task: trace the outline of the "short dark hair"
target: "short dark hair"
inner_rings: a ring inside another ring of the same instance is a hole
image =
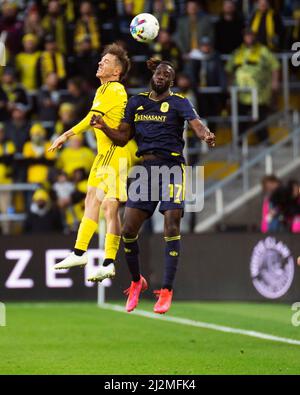
[[[120,80],[123,80],[126,76],[130,68],[130,60],[128,56],[127,51],[121,46],[115,43],[112,44],[108,45],[107,45],[102,53],[102,57],[108,54],[114,55],[118,60],[122,68],[122,70],[120,74]]]
[[[170,66],[173,70],[175,75],[175,70],[173,64],[171,62],[162,60],[155,58],[149,58],[151,59],[147,60],[147,65],[148,69],[154,73],[158,66],[162,64],[163,64]]]
[[[271,175],[265,175],[262,179],[262,184],[263,186],[268,182],[281,183],[281,180],[275,175],[273,174],[269,174]]]

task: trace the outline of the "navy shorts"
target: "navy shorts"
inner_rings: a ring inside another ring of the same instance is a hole
[[[158,204],[159,204],[159,211],[163,213],[168,210],[184,209],[185,187],[185,171],[184,164],[172,163],[163,159],[157,160],[148,160],[136,167],[130,172],[129,177],[128,199],[126,203],[126,207],[135,208],[147,211],[151,215],[153,214]]]

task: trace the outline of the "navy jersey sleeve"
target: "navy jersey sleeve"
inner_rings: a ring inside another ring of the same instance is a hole
[[[199,118],[199,116],[196,111],[191,102],[186,98],[185,98],[180,101],[180,105],[178,106],[178,110],[181,117],[188,121]]]
[[[125,109],[124,117],[122,121],[123,122],[130,124],[132,126],[134,126],[134,122],[136,106],[136,102],[135,97],[131,97],[128,101],[128,102]]]

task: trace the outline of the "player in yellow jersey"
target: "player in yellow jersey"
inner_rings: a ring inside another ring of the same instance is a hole
[[[119,213],[120,202],[127,201],[126,185],[128,170],[133,164],[136,149],[134,141],[129,142],[125,147],[116,146],[100,129],[94,129],[97,140],[98,153],[94,161],[88,180],[88,189],[86,198],[84,215],[79,228],[75,247],[72,253],[61,262],[55,265],[55,269],[64,269],[77,266],[84,267],[87,262],[87,250],[90,240],[97,229],[100,206],[103,209],[106,221],[105,258],[103,263],[98,270],[89,280],[96,281],[114,277],[115,273],[114,263],[120,242],[121,227]],[[116,44],[112,44],[106,47],[102,55],[96,75],[100,79],[101,84],[96,93],[91,110],[83,120],[55,140],[49,150],[53,151],[60,148],[70,137],[90,129],[90,121],[93,115],[101,115],[105,121],[110,127],[115,128],[119,125],[123,117],[127,99],[127,95],[124,87],[120,82],[126,75],[130,66],[130,62],[125,50]]]

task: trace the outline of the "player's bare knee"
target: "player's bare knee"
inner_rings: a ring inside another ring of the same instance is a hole
[[[100,205],[99,199],[98,201],[96,194],[96,191],[92,190],[88,190],[87,193],[85,200],[85,207],[96,207]]]
[[[118,201],[105,201],[102,203],[102,207],[105,218],[108,222],[108,220],[117,219],[119,215],[119,205]]]

